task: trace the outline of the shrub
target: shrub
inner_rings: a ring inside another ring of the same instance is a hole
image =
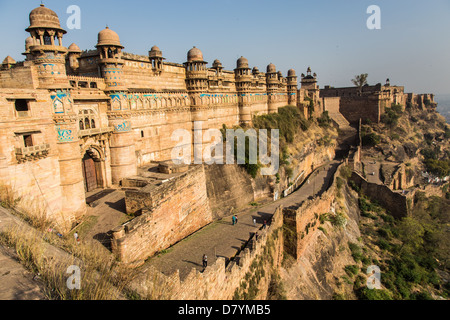
[[[365,287],[358,291],[358,293],[359,297],[364,300],[393,300],[393,295],[390,291],[386,290],[376,289],[370,289],[366,287]]]
[[[362,135],[362,145],[365,146],[374,146],[378,145],[381,141],[381,137],[378,135],[374,133],[370,133],[368,134]]]
[[[329,127],[331,122],[331,117],[330,119],[328,111],[324,111],[320,117],[317,120],[320,127]]]
[[[354,265],[348,265],[344,267],[345,272],[351,277],[352,276],[358,274],[359,270],[358,266]]]
[[[357,244],[349,242],[348,245],[352,256],[355,261],[356,262],[361,261],[363,256],[362,254],[362,250],[361,249]]]
[[[376,244],[377,244],[380,249],[384,250],[388,250],[392,247],[391,246],[388,241],[387,241],[384,239],[379,239]]]

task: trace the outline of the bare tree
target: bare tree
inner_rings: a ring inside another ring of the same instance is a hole
[[[367,82],[368,74],[366,73],[364,74],[356,75],[354,79],[351,80],[354,85],[359,88],[359,92],[361,96],[362,93],[362,90],[363,86],[367,84]]]

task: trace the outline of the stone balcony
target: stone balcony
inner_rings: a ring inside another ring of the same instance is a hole
[[[101,128],[95,128],[83,130],[80,130],[78,135],[81,138],[88,136],[100,135],[106,133],[113,132],[115,128],[111,127],[103,127]]]
[[[15,148],[16,160],[17,158],[18,163],[40,159],[47,157],[48,154],[50,149],[50,144],[43,144],[39,145],[28,147]]]

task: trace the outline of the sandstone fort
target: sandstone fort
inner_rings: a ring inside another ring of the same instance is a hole
[[[235,70],[225,70],[218,58],[209,65],[199,48],[194,47],[187,51],[186,61],[180,63],[165,61],[163,49],[153,46],[145,56],[125,52],[118,34],[108,27],[98,33],[98,40],[95,48],[83,51],[74,43],[66,47],[64,43],[65,30],[61,26],[57,14],[43,4],[29,13],[30,24],[25,30],[31,34],[25,41],[24,61],[17,62],[8,56],[2,63],[0,73],[0,184],[10,187],[16,199],[25,197],[63,230],[68,230],[86,214],[86,193],[99,189],[117,186],[145,188],[138,195],[130,193],[126,210],[133,213],[158,201],[156,194],[164,194],[164,186],[153,186],[129,177],[137,177],[140,168],[152,163],[160,163],[160,170],[167,173],[181,173],[185,169],[170,166],[171,152],[177,143],[170,138],[175,129],[185,129],[195,134],[194,122],[201,122],[202,131],[215,128],[251,125],[253,116],[278,112],[279,108],[287,105],[296,106],[306,118],[318,117],[326,110],[336,123],[378,122],[387,105],[411,102],[420,105],[433,100],[433,95],[417,95],[405,93],[403,87],[390,85],[389,80],[384,84],[363,87],[361,92],[356,88],[335,88],[328,86],[319,90],[317,75],[309,68],[299,76],[292,68],[285,76],[268,60],[267,70],[258,70],[244,57],[237,59]],[[203,226],[212,219],[204,202],[206,191],[183,180],[173,190],[187,188],[191,204],[199,206],[196,225]],[[191,178],[198,182],[205,178],[201,171],[195,168]],[[196,230],[181,230],[180,238]],[[153,235],[169,230],[152,230]],[[176,210],[187,211],[181,205]],[[160,246],[167,247],[169,242]]]

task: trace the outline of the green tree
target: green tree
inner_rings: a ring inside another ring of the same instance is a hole
[[[363,86],[367,84],[367,82],[368,74],[366,73],[364,74],[356,75],[354,79],[351,80],[354,85],[359,88],[359,93],[362,94],[362,90]]]

